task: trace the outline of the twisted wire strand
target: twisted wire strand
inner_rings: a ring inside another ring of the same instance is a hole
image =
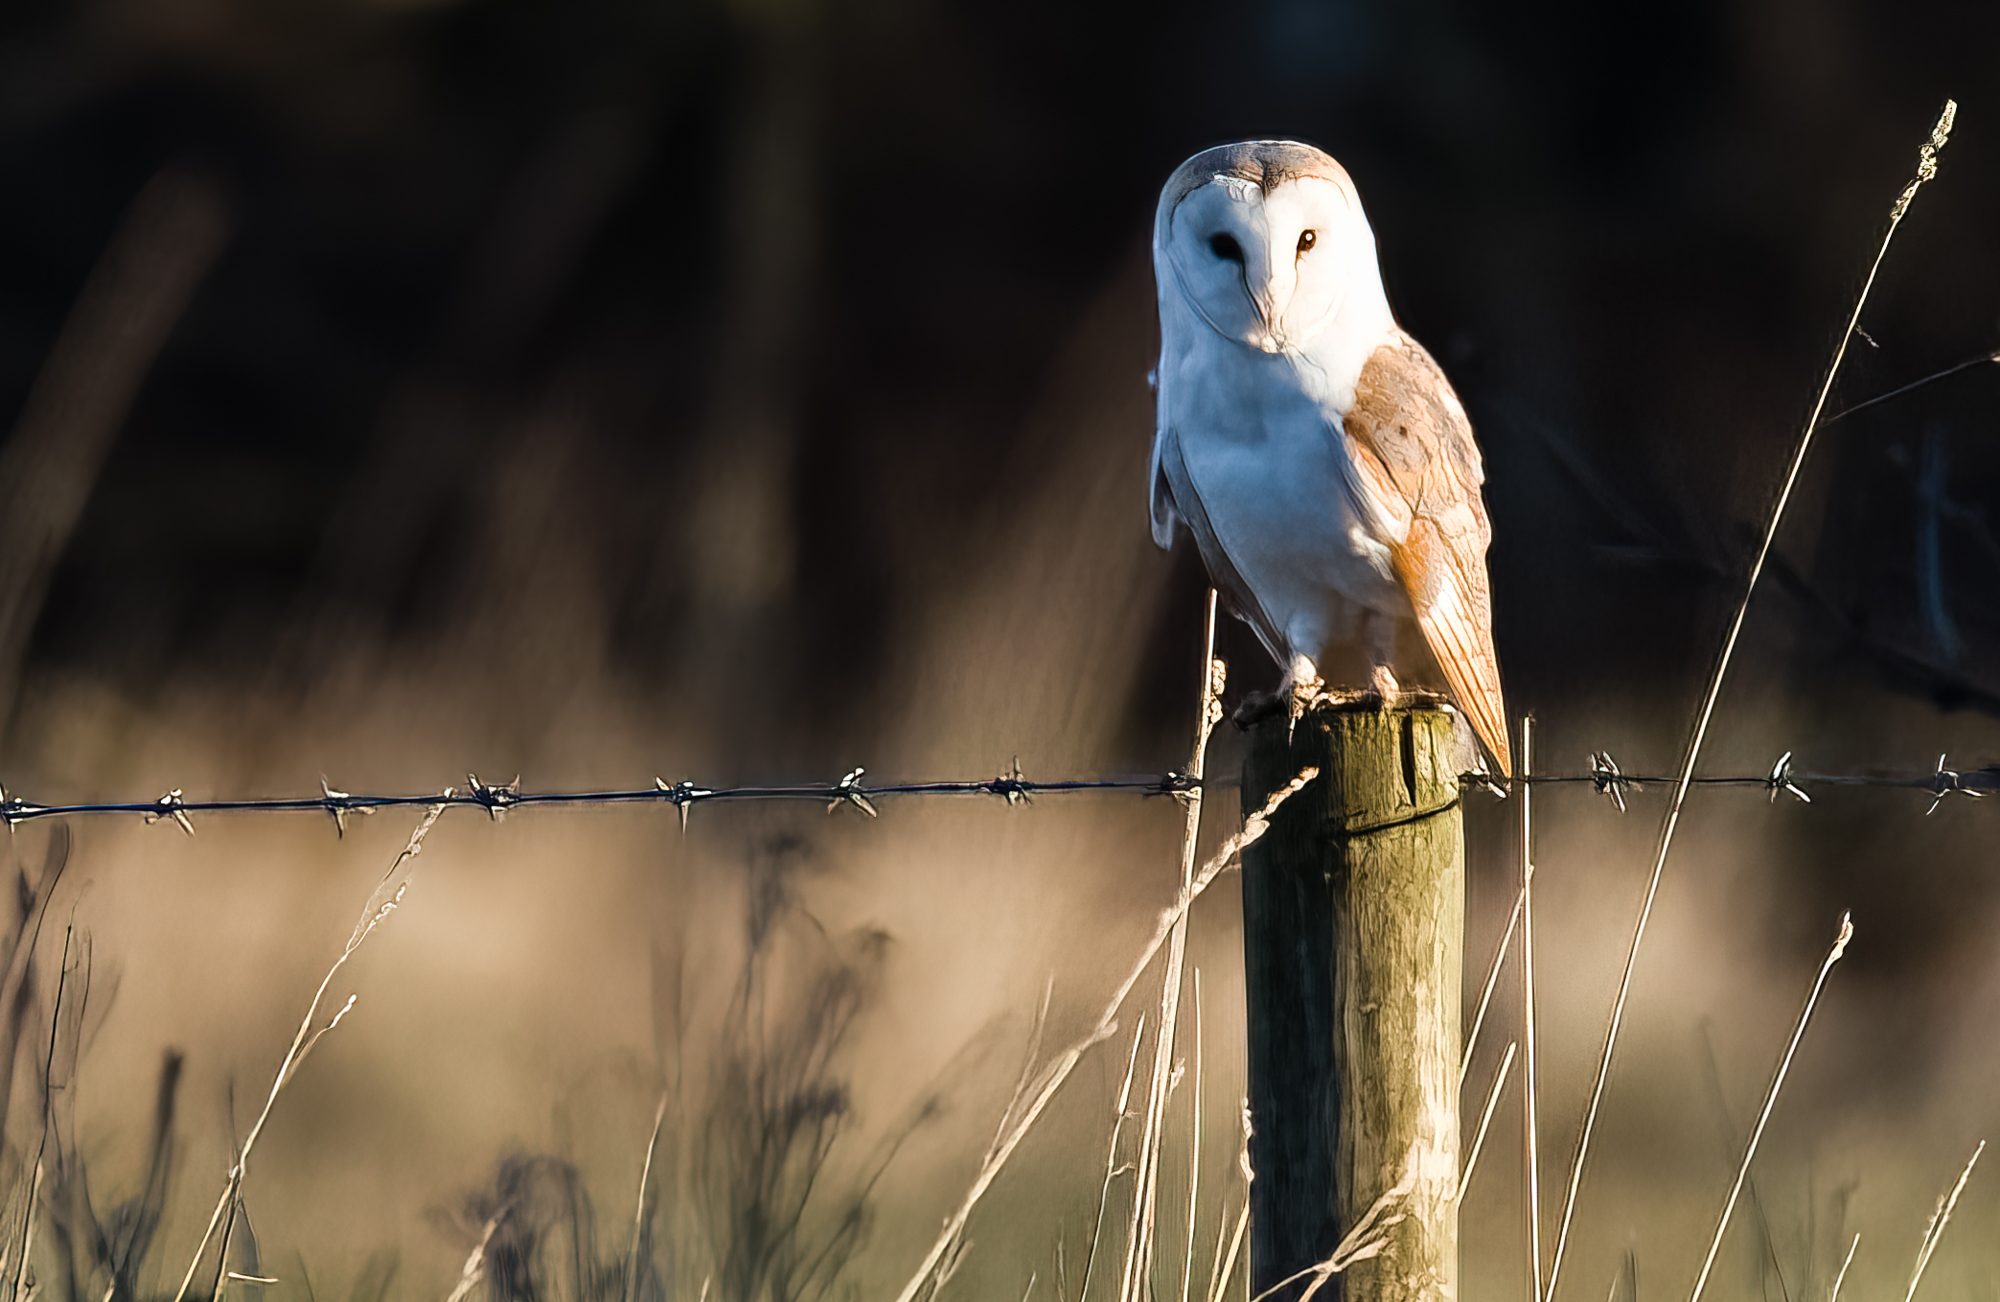
[[[443,806],[477,808],[496,818],[515,810],[537,806],[666,805],[685,818],[696,805],[745,802],[820,803],[832,812],[849,807],[871,818],[880,814],[876,802],[885,798],[990,797],[1015,807],[1044,797],[1107,794],[1184,798],[1202,788],[1201,780],[1178,770],[1155,775],[1032,779],[1015,766],[994,778],[870,782],[859,766],[833,782],[707,785],[688,780],[673,783],[657,778],[648,786],[581,790],[523,790],[519,782],[488,783],[469,773],[465,785],[411,793],[349,793],[323,782],[318,795],[189,797],[178,787],[156,798],[43,803],[0,787],[0,822],[10,827],[43,820],[136,814],[149,822],[168,821],[191,833],[193,816],[215,813],[314,812],[329,816],[343,833],[349,816],[387,808]],[[1962,770],[1950,766],[1944,753],[1930,770],[1824,772],[1797,768],[1789,751],[1767,772],[1695,775],[1689,785],[1761,789],[1775,802],[1780,794],[1809,805],[1814,788],[1874,788],[1916,791],[1931,796],[1930,813],[1949,798],[1976,799],[2000,793],[2000,764]],[[1676,785],[1675,775],[1623,772],[1607,751],[1592,754],[1589,771],[1544,772],[1503,782],[1482,767],[1460,775],[1460,786],[1504,798],[1517,782],[1543,786],[1588,785],[1623,811],[1629,793]]]

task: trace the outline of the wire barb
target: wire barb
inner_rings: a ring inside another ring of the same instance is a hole
[[[1623,789],[1634,781],[1622,775],[1617,764],[1608,751],[1600,751],[1590,754],[1591,775],[1592,783],[1596,792],[1609,798],[1621,814],[1628,811]]]
[[[484,784],[475,774],[467,772],[467,792],[472,802],[485,810],[491,821],[499,821],[508,810],[520,802],[519,775],[511,782],[496,784]]]
[[[148,813],[143,820],[149,825],[170,819],[185,833],[192,837],[196,832],[187,813],[182,788],[175,787],[157,799],[155,812]]]
[[[8,793],[4,785],[0,785],[0,823],[4,823],[11,834],[17,823],[27,816],[33,806]]]
[[[1961,795],[1971,799],[1983,798],[1986,792],[1963,785],[1963,776],[1960,772],[1947,766],[1947,753],[1941,752],[1937,761],[1932,789],[1933,799],[1926,811],[1926,816],[1933,815],[1948,796]]]
[[[1170,796],[1184,808],[1189,805],[1202,786],[1202,780],[1180,770],[1171,770],[1162,777],[1150,794]]]
[[[1010,808],[1033,803],[1031,796],[1034,786],[1024,775],[1017,755],[1012,761],[1009,770],[993,779],[987,786],[992,793],[1003,798]]]
[[[320,780],[321,802],[335,825],[337,838],[344,838],[347,816],[351,813],[367,815],[374,813],[373,806],[358,804],[348,792],[332,788],[327,778],[323,774]]]
[[[1488,765],[1486,757],[1482,754],[1477,756],[1472,769],[1460,775],[1460,786],[1467,789],[1475,787],[1485,790],[1496,799],[1503,800],[1508,797],[1508,789],[1500,783]]]
[[[1780,793],[1788,794],[1805,804],[1812,804],[1811,797],[1793,780],[1793,752],[1788,750],[1781,755],[1774,765],[1768,777],[1768,803],[1774,804]]]
[[[832,789],[832,797],[827,806],[828,813],[833,812],[845,805],[850,804],[871,818],[879,817],[879,811],[870,799],[868,790],[859,783],[866,769],[857,766],[846,774]]]
[[[690,806],[696,801],[715,793],[698,786],[688,779],[670,785],[662,777],[654,776],[654,788],[668,801],[676,807],[681,833],[685,836],[688,826]]]

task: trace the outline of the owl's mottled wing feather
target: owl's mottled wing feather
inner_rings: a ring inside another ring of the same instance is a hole
[[[1350,488],[1357,510],[1377,537],[1389,541],[1391,566],[1409,596],[1419,627],[1442,670],[1452,696],[1505,773],[1512,772],[1506,712],[1492,632],[1491,597],[1485,557],[1492,535],[1480,492],[1485,472],[1466,414],[1436,362],[1412,339],[1400,331],[1365,363],[1357,382],[1354,403],[1342,421],[1352,473]]]

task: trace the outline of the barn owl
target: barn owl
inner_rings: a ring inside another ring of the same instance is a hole
[[[1385,298],[1372,231],[1345,169],[1317,147],[1259,140],[1209,149],[1181,164],[1162,190],[1152,235],[1161,335],[1151,479],[1151,533],[1164,549],[1185,522],[1219,592],[1280,664],[1294,714],[1322,689],[1320,670],[1332,648],[1358,644],[1372,664],[1371,688],[1389,700],[1400,691],[1392,664],[1399,628],[1414,620],[1455,701],[1504,774],[1512,769],[1485,567],[1491,528],[1481,499],[1482,463],[1465,411],[1433,358],[1399,326]]]

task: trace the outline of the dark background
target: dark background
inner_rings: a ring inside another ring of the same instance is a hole
[[[1487,452],[1498,640],[1512,708],[1538,711],[1547,762],[1572,769],[1605,746],[1631,771],[1671,770],[1766,509],[1918,147],[1948,95],[1963,107],[1951,142],[1886,261],[1830,405],[1834,411],[2000,345],[2000,8],[1783,1],[1662,6],[853,4],[15,1],[0,29],[0,779],[41,799],[226,788],[293,793],[327,770],[355,789],[454,782],[466,761],[556,785],[629,780],[634,761],[719,781],[827,778],[864,757],[879,777],[985,776],[1018,751],[1030,773],[1159,771],[1182,762],[1202,579],[1188,548],[1155,553],[1143,523],[1154,315],[1147,237],[1159,182],[1195,149],[1243,135],[1296,135],[1340,157],[1371,210],[1392,303],[1457,384]],[[1985,365],[1824,428],[1755,608],[1709,752],[1717,770],[1762,771],[1782,749],[1822,769],[1968,767],[2000,757],[1999,366]],[[1908,1106],[1966,1029],[1992,934],[1991,809],[1961,802],[1926,823],[1919,793],[1851,791],[1725,823],[1687,871],[1731,837],[1765,837],[1748,911],[1786,973],[1815,961],[1843,905],[1862,918],[1870,1064],[1841,1088]],[[1615,890],[1584,851],[1572,892],[1602,910],[1617,950],[1655,805],[1621,833]],[[1507,814],[1474,811],[1474,918],[1505,916]],[[1147,917],[1132,888],[1064,878],[1048,897]],[[1229,629],[1233,695],[1276,679],[1248,637]],[[1587,1059],[1602,972],[1570,1034]]]
[[[1943,172],[1889,263],[1835,406],[1995,345],[1999,181],[1984,98],[2000,81],[1992,7],[1724,3],[1621,16],[1591,5],[1502,12],[1480,5],[1003,6],[567,3],[259,5],[17,4],[0,51],[0,392],[18,413],[82,284],[147,182],[165,170],[209,205],[219,249],[118,424],[33,638],[31,657],[128,673],[226,672],[325,652],[325,640],[293,637],[305,611],[404,632],[435,621],[481,543],[468,503],[504,455],[522,410],[558,395],[594,414],[561,455],[575,489],[551,527],[576,534],[609,589],[619,666],[655,679],[689,621],[738,623],[722,642],[789,683],[883,660],[884,611],[993,541],[971,528],[1042,449],[1030,406],[1063,342],[1107,295],[1130,333],[1096,376],[1107,391],[1140,393],[1149,326],[1145,241],[1157,181],[1194,148],[1243,134],[1297,134],[1343,158],[1372,208],[1394,303],[1463,389],[1489,455],[1500,639],[1516,699],[1545,705],[1584,676],[1680,678],[1705,663],[1715,617],[1917,143],[1948,93],[1968,106]],[[1815,482],[1841,482],[1786,547],[1862,645],[1819,637],[1819,654],[1868,657],[1878,639],[1923,651],[1911,572],[1913,495],[1889,456],[1935,423],[1949,440],[1950,491],[1970,509],[1991,504],[1995,374],[1976,373],[1830,432]],[[1992,561],[1958,533],[1945,572],[1966,650],[1898,686],[1994,703]],[[686,535],[728,462],[760,466],[737,505],[773,520],[742,594],[709,599],[697,571],[730,565],[729,544]],[[1149,431],[1142,423],[1089,431],[1140,465]],[[1551,454],[1555,442],[1599,476],[1614,513]],[[1686,554],[1608,557],[1665,531]]]
[[[1942,170],[1887,263],[1833,409],[2000,344],[2000,168],[1985,97],[2000,86],[2000,15],[1986,5],[1716,4],[1621,14],[1586,5],[1503,12],[1479,4],[1063,6],[315,3],[278,11],[226,0],[163,3],[16,5],[0,55],[0,394],[54,459],[56,488],[16,473],[0,535],[27,588],[0,628],[0,682],[50,666],[151,691],[189,678],[303,694],[420,658],[473,654],[508,698],[498,743],[524,746],[567,706],[561,678],[615,676],[641,713],[668,695],[705,712],[742,774],[818,771],[906,690],[908,619],[1006,564],[1044,519],[1022,505],[1053,479],[1128,475],[1131,490],[1068,503],[1024,563],[1084,572],[1140,535],[1152,305],[1146,243],[1158,179],[1195,148],[1245,134],[1296,134],[1339,155],[1371,205],[1393,303],[1462,389],[1489,457],[1499,641],[1513,705],[1589,716],[1588,731],[1545,740],[1546,754],[1621,747],[1655,770],[1669,761],[1760,520],[1916,146],[1948,94],[1967,105]],[[1977,369],[1826,431],[1751,632],[1782,641],[1738,676],[1800,706],[1781,743],[1825,765],[1924,766],[1945,735],[1916,721],[1906,738],[1857,695],[1993,714],[2000,705],[1994,367]],[[1198,578],[1187,553],[1129,563],[1182,595],[1132,615],[1120,729],[1087,766],[1146,770],[1174,755]],[[50,358],[60,329],[123,222],[134,233],[130,296],[164,301],[157,338],[125,358],[129,395],[94,360],[118,329],[86,330],[69,380]],[[1046,630],[1013,623],[1003,673],[1033,678]],[[1269,675],[1251,643],[1230,641],[1241,688]],[[1930,463],[1947,504],[1927,509],[1917,486]]]

